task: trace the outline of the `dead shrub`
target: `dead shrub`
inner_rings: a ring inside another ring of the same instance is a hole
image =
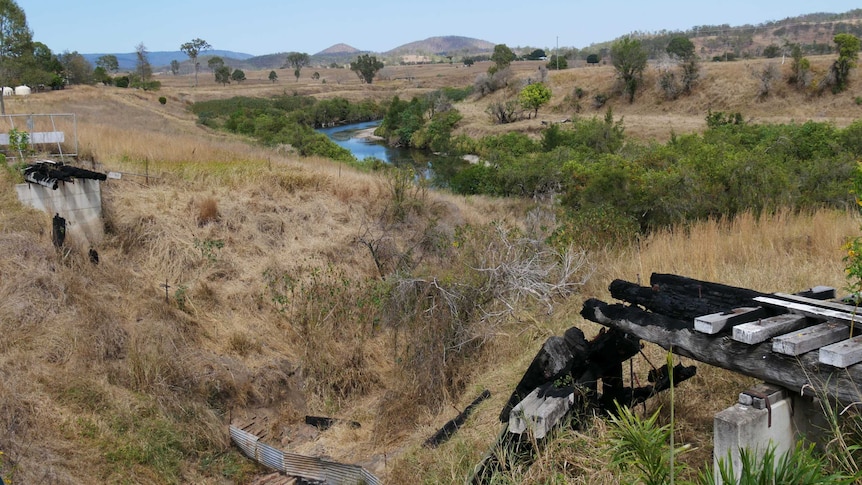
[[[252,352],[258,352],[262,349],[260,343],[250,337],[248,334],[240,332],[235,332],[228,338],[228,347],[231,351],[236,353],[241,356],[245,356]]]
[[[218,222],[219,218],[218,204],[214,197],[206,197],[198,203],[198,214],[197,219],[199,227],[211,223]]]
[[[587,261],[585,253],[572,250],[558,251],[547,245],[542,234],[527,235],[500,225],[480,228],[461,228],[456,234],[454,243],[460,247],[451,257],[450,272],[435,267],[433,275],[414,275],[400,274],[394,282],[386,310],[387,323],[394,328],[396,360],[403,380],[403,387],[415,403],[438,412],[443,404],[461,394],[474,367],[473,362],[480,361],[486,345],[502,332],[517,313],[535,310],[550,314],[559,300],[565,299],[588,281],[592,273],[592,267]]]

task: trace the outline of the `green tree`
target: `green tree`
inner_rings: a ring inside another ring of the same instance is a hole
[[[647,66],[648,54],[641,41],[627,36],[616,42],[612,45],[610,54],[612,63],[617,72],[618,77],[623,83],[624,94],[628,97],[629,102],[633,103],[636,92],[642,82],[643,72]]]
[[[230,83],[231,76],[231,72],[229,67],[223,64],[214,70],[215,81],[224,85]]]
[[[589,64],[599,64],[600,60],[600,56],[597,54],[588,54],[586,58],[586,62]]]
[[[831,84],[832,88],[832,92],[836,94],[845,91],[848,85],[850,70],[856,67],[856,63],[860,46],[860,39],[851,34],[847,33],[842,33],[834,36],[833,40],[838,48],[838,58],[832,65],[830,71],[833,79]]]
[[[170,66],[171,71],[174,76],[176,76],[179,72],[180,68],[180,64],[178,60],[175,59],[171,61]]]
[[[112,81],[111,76],[107,72],[104,67],[99,66],[94,69],[93,74],[93,80],[98,83],[102,83],[104,85],[110,85]]]
[[[550,70],[554,70],[558,69],[560,70],[567,69],[568,65],[566,57],[562,56],[558,56],[557,54],[553,54],[550,58],[546,66]]]
[[[93,67],[83,56],[76,51],[70,52],[67,51],[60,55],[59,59],[65,73],[67,81],[71,84],[88,84],[92,82],[93,74]]]
[[[356,73],[358,77],[366,83],[371,84],[377,72],[384,67],[384,63],[373,56],[367,54],[363,54],[358,57],[356,61],[350,63],[350,69]]]
[[[770,45],[763,49],[763,56],[767,58],[775,58],[782,54],[781,48],[778,45],[774,44],[770,44]]]
[[[214,56],[209,58],[207,62],[208,66],[214,74],[220,67],[225,66],[224,60],[218,56]]]
[[[495,64],[488,69],[491,74],[504,69],[509,66],[511,62],[515,60],[516,56],[510,48],[504,44],[499,44],[494,46],[494,51],[491,57],[491,59]]]
[[[278,76],[276,72],[273,69],[269,74],[268,79],[273,83],[274,83],[278,80]]]
[[[139,83],[140,87],[145,87],[152,76],[152,68],[148,58],[148,54],[146,46],[142,42],[135,47],[136,53],[136,74],[139,79]]]
[[[544,50],[540,49],[536,49],[531,52],[531,53],[527,55],[527,59],[530,60],[541,60],[546,57],[546,53]]]
[[[114,55],[104,55],[97,58],[96,63],[96,67],[101,67],[108,73],[116,73],[119,69],[119,63],[117,57]]]
[[[245,72],[237,68],[231,74],[231,80],[241,83],[242,81],[246,80]]]
[[[808,87],[812,79],[812,75],[810,67],[810,62],[803,54],[802,47],[798,44],[789,44],[792,59],[791,68],[791,72],[787,80],[789,84],[793,85],[799,89],[803,89]]]
[[[184,43],[180,46],[180,50],[188,56],[193,65],[195,77],[194,87],[198,85],[198,67],[197,58],[200,53],[211,48],[212,46],[204,40],[199,38],[196,38],[191,41]]]
[[[296,81],[298,81],[300,76],[302,67],[308,65],[310,61],[310,56],[306,53],[292,52],[287,55],[287,64],[283,68],[287,67],[289,65],[294,68],[294,74],[296,78]]]
[[[551,91],[544,83],[533,83],[522,89],[519,95],[519,99],[522,107],[525,109],[533,112],[533,116],[537,116],[538,109],[542,106],[548,103],[551,97]]]
[[[679,60],[679,66],[682,71],[682,83],[681,89],[674,87],[669,90],[673,92],[674,99],[680,90],[686,94],[690,93],[693,86],[699,77],[699,72],[700,68],[695,51],[695,47],[691,40],[683,36],[675,36],[669,42],[666,51],[671,57]],[[667,83],[677,84],[672,74],[666,75],[661,79],[667,93],[668,89]]]
[[[683,36],[674,36],[669,42],[666,48],[666,52],[670,55],[682,60],[689,59],[695,55],[695,47],[691,40]]]
[[[24,84],[36,85],[40,84],[51,85],[57,77],[61,80],[60,85],[62,85],[62,78],[60,75],[64,69],[57,56],[55,56],[47,46],[40,42],[32,42],[32,51],[30,55],[26,55],[22,62],[22,68],[20,72],[20,81]]]
[[[24,63],[27,55],[32,52],[32,34],[28,27],[24,11],[20,8],[14,0],[0,0],[0,86],[10,86],[15,81],[25,67]],[[0,114],[5,114],[5,102],[0,89]]]

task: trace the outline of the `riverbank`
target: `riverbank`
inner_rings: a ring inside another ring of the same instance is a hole
[[[384,141],[384,138],[380,136],[373,134],[376,129],[376,125],[375,127],[368,128],[356,131],[355,138],[360,139],[371,142]]]

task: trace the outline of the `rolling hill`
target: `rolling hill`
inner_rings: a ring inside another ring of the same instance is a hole
[[[455,54],[466,55],[489,52],[493,51],[494,44],[487,41],[473,38],[458,36],[438,36],[428,38],[424,40],[417,41],[402,45],[384,53],[386,55],[426,54],[437,55],[450,55]]]

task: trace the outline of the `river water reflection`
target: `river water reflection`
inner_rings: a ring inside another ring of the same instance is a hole
[[[360,161],[373,157],[389,164],[400,167],[411,167],[432,182],[435,187],[446,187],[451,176],[459,169],[468,163],[459,157],[439,155],[429,151],[396,147],[390,147],[380,141],[368,140],[362,133],[379,125],[380,121],[365,122],[320,129],[316,131],[327,135],[334,142],[340,146],[349,150]]]

